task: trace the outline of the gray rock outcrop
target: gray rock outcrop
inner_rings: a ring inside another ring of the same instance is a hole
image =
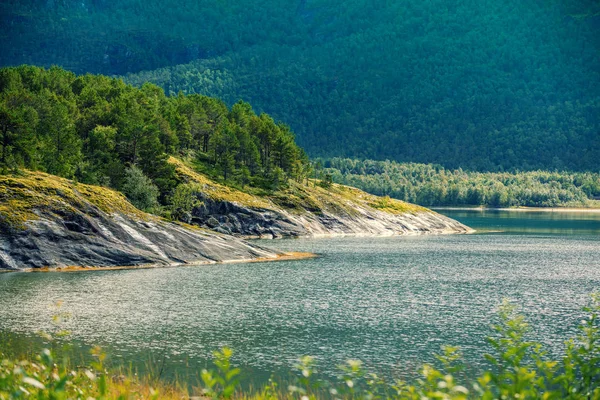
[[[278,238],[312,236],[317,237],[350,235],[355,236],[381,236],[435,234],[457,234],[474,232],[472,229],[454,220],[429,210],[399,214],[382,211],[369,207],[354,206],[351,213],[338,210],[334,211],[321,210],[317,212],[303,211],[290,211],[274,207],[270,209],[253,208],[227,201],[217,201],[199,194],[203,204],[192,211],[192,223],[219,232],[245,238]]]
[[[46,268],[157,266],[271,259],[291,256],[269,250],[240,238],[272,238],[314,236],[377,236],[468,233],[473,231],[461,223],[421,207],[386,198],[379,198],[353,188],[335,185],[327,189],[294,183],[288,190],[262,197],[241,192],[197,176],[196,181],[203,179],[209,183],[197,184],[200,203],[186,218],[194,225],[172,223],[137,210],[119,193],[106,188],[81,184],[43,173],[27,171],[15,176],[0,177],[0,270],[24,270]]]
[[[43,217],[27,222],[25,229],[5,230],[0,233],[0,270],[24,270],[40,268],[60,268],[76,266],[92,267],[137,266],[149,264],[165,266],[187,264],[253,260],[258,258],[273,259],[278,257],[278,253],[230,236],[187,227],[154,218],[145,221],[121,214],[108,214],[96,209],[93,214],[76,213],[60,218]]]

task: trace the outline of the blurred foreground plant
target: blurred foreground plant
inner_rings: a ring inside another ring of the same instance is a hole
[[[496,335],[488,339],[493,352],[484,356],[490,367],[477,378],[468,378],[459,349],[455,347],[444,347],[442,354],[437,357],[440,367],[425,364],[421,369],[419,378],[411,382],[398,381],[390,382],[364,369],[360,360],[350,360],[341,366],[337,383],[317,379],[316,360],[309,356],[302,357],[295,368],[299,373],[294,383],[287,386],[287,392],[272,377],[268,384],[258,390],[241,390],[239,383],[240,370],[232,366],[231,359],[233,353],[228,347],[214,353],[214,368],[202,371],[202,398],[274,399],[287,398],[306,400],[321,398],[350,399],[479,399],[541,399],[600,400],[600,295],[593,295],[590,304],[583,310],[588,314],[581,322],[578,335],[567,342],[564,356],[559,360],[550,359],[540,343],[525,340],[530,328],[515,306],[506,301],[499,308],[499,323],[493,326]],[[64,364],[56,364],[51,351],[45,349],[33,360],[13,360],[0,354],[0,400],[28,398],[45,399],[144,399],[189,398],[186,391],[164,385],[157,390],[135,378],[111,375],[104,367],[104,354],[98,349],[93,349],[95,361],[87,368],[71,370]]]

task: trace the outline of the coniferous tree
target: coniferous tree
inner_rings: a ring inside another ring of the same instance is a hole
[[[145,176],[141,169],[134,166],[126,170],[122,191],[135,206],[140,209],[146,211],[151,211],[157,207],[158,207],[158,200],[159,190],[146,175]]]
[[[77,134],[75,127],[74,120],[70,114],[74,111],[69,109],[71,105],[60,100],[55,94],[45,93],[41,99],[41,116],[38,130],[42,147],[42,162],[47,172],[67,177],[73,177],[77,163],[81,161],[81,141]]]
[[[31,108],[24,106],[10,107],[10,100],[0,102],[0,165],[2,168],[7,167],[14,167],[19,164],[23,164],[34,168],[35,137],[32,131],[37,124],[37,113]]]
[[[0,167],[4,170],[9,166],[37,168],[62,176],[75,177],[81,182],[105,185],[121,190],[126,187],[132,188],[131,180],[138,170],[159,190],[158,199],[165,205],[172,197],[172,190],[180,183],[175,173],[175,166],[169,160],[170,155],[193,155],[205,173],[244,185],[258,185],[266,189],[282,185],[290,178],[298,179],[308,162],[305,153],[295,144],[293,133],[285,125],[279,125],[266,114],[257,117],[248,103],[239,102],[230,111],[222,101],[199,95],[166,96],[161,89],[153,85],[145,85],[139,89],[124,84],[122,80],[100,76],[78,76],[58,68],[47,70],[35,67],[0,68]]]

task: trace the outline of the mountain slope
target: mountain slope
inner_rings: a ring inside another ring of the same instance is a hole
[[[231,104],[241,98],[252,103],[254,107],[288,123],[298,135],[298,143],[312,156],[338,156],[441,164],[446,167],[493,171],[546,169],[595,170],[600,156],[600,53],[600,17],[585,19],[572,18],[567,5],[550,2],[459,1],[451,5],[443,1],[417,2],[399,1],[371,8],[360,2],[319,7],[307,7],[315,18],[322,21],[315,29],[319,36],[299,45],[266,42],[185,64],[126,76],[128,82],[138,85],[150,80],[172,92],[200,93],[218,96]],[[348,17],[357,9],[365,13],[355,21]],[[340,14],[332,16],[331,10],[336,8]]]
[[[123,75],[137,86],[152,81],[167,89],[167,93],[191,92],[217,96],[232,104],[241,98],[290,125],[298,135],[298,142],[312,156],[342,156],[442,164],[446,167],[483,170],[540,169],[596,170],[600,152],[600,18],[598,2],[584,0],[550,1],[488,0],[374,1],[276,0],[148,1],[126,0],[28,0],[1,4],[0,65],[27,63],[42,65],[57,64],[79,73],[92,72]]]
[[[1,4],[0,66],[30,63],[48,66],[55,63],[79,73],[90,72],[126,75],[129,82],[141,85],[151,80],[171,92],[201,93],[221,98],[232,104],[241,98],[289,125],[298,133],[298,142],[312,156],[341,156],[443,164],[447,167],[484,170],[543,169],[589,170],[597,168],[596,160],[600,158],[600,18],[598,2],[585,0],[551,1],[488,0],[432,1],[299,0],[292,2],[280,0],[148,1],[143,4],[136,0],[27,0]]]

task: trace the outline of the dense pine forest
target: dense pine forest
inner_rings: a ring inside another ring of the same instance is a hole
[[[485,173],[446,169],[439,165],[408,163],[399,163],[388,161],[359,160],[335,158],[329,160],[319,161],[317,172],[336,182],[356,187],[377,195],[387,196],[427,206],[478,206],[482,205],[494,207],[530,206],[535,207],[574,206],[596,206],[594,199],[600,198],[600,173],[579,173],[536,171],[513,173]]]
[[[290,128],[265,114],[256,115],[248,103],[238,102],[229,108],[220,100],[196,94],[167,96],[161,88],[151,84],[136,88],[119,79],[98,75],[77,75],[56,67],[47,70],[37,67],[23,66],[0,69],[0,168],[4,173],[23,168],[40,170],[86,183],[108,186],[124,192],[139,208],[154,211],[178,201],[185,201],[186,189],[175,173],[175,165],[168,162],[169,155],[185,157],[204,173],[238,187],[249,186],[270,190],[285,186],[288,179],[315,177],[360,188],[369,192],[427,206],[453,205],[538,206],[590,205],[589,200],[600,196],[600,175],[596,173],[543,172],[509,173],[483,173],[444,169],[441,165],[352,160],[337,158],[310,163],[303,150],[296,145]]]
[[[600,4],[594,0],[492,1],[386,1],[262,0],[254,3],[240,0],[179,1],[176,7],[168,2],[128,0],[31,0],[1,3],[2,27],[0,61],[2,65],[27,63],[48,66],[56,64],[78,73],[91,72],[125,76],[127,81],[141,87],[148,80],[164,88],[167,94],[196,93],[219,97],[231,106],[241,99],[289,124],[298,135],[298,142],[311,156],[364,158],[440,164],[447,168],[487,171],[553,169],[597,171],[600,154]]]
[[[151,84],[136,88],[126,84],[122,80],[99,75],[78,75],[56,67],[47,70],[37,67],[23,66],[0,69],[0,172],[16,171],[20,168],[34,169],[92,184],[108,186],[124,192],[140,208],[149,209],[172,201],[172,193],[179,183],[173,164],[168,162],[169,155],[185,156],[205,173],[232,184],[253,186],[271,191],[286,183],[289,178],[300,180],[310,172],[306,154],[294,143],[294,136],[288,126],[277,122],[265,114],[256,115],[248,103],[239,102],[229,108],[220,100],[200,95],[166,96],[161,88]]]

